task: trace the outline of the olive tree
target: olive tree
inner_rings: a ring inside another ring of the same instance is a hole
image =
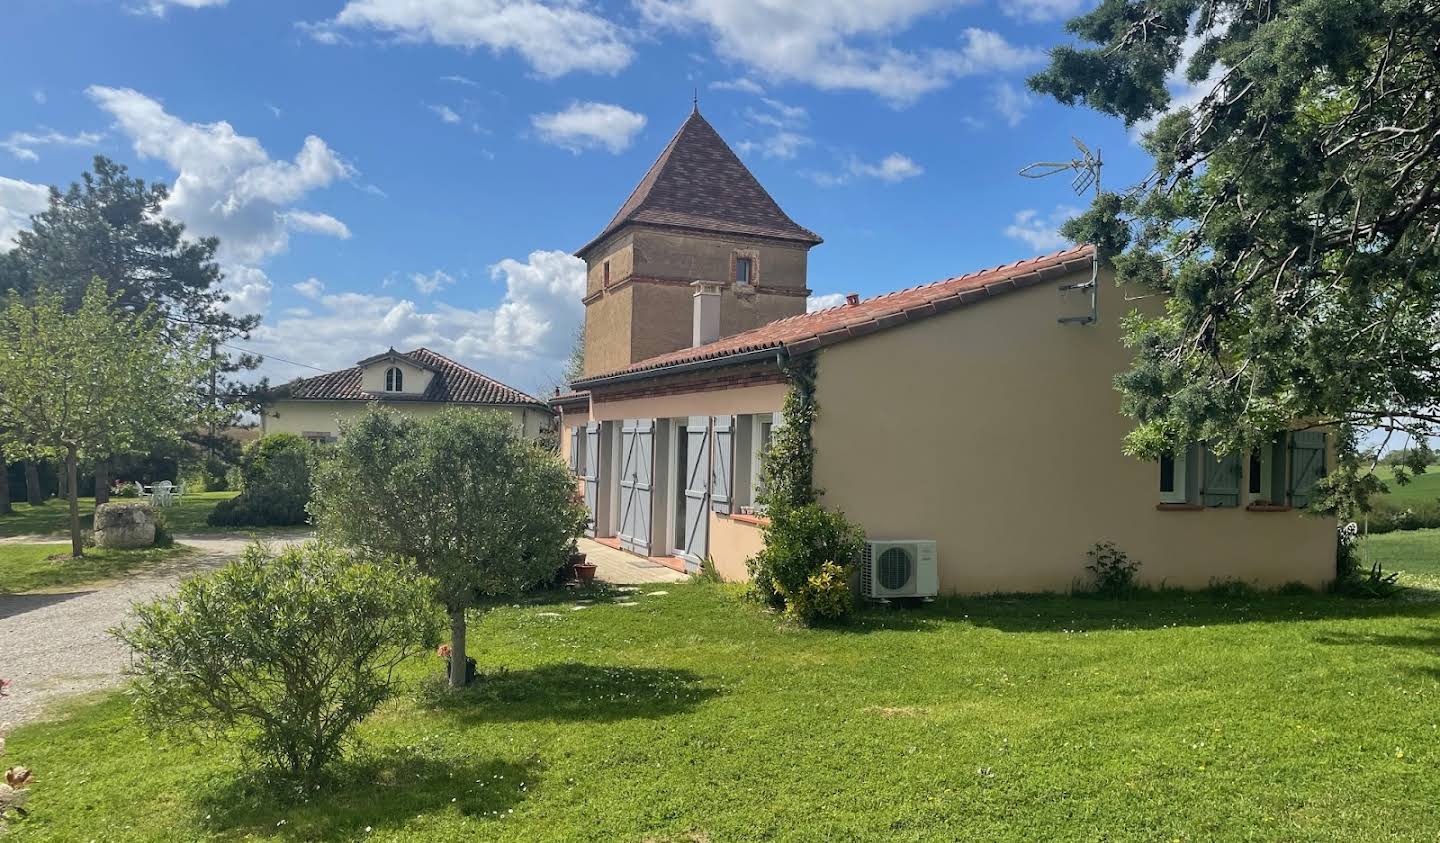
[[[5,430],[5,450],[8,457],[31,460],[57,458],[64,462],[73,556],[83,555],[78,504],[78,462],[129,453],[159,441],[176,438],[198,416],[201,400],[194,387],[204,365],[203,336],[186,343],[171,339],[164,319],[151,309],[135,312],[107,293],[104,282],[96,278],[76,309],[69,310],[60,291],[42,287],[29,302],[13,292],[0,317],[0,426]]]
[[[575,501],[573,480],[558,456],[519,436],[511,417],[494,412],[452,409],[421,419],[374,407],[355,421],[342,425],[339,445],[315,467],[311,513],[322,535],[417,568],[436,582],[436,596],[449,615],[451,630],[451,687],[462,687],[466,681],[466,611],[483,598],[518,593],[552,577],[584,519],[584,507]]]

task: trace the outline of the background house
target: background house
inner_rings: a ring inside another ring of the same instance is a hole
[[[424,347],[404,353],[392,349],[365,359],[350,368],[292,382],[276,389],[261,416],[264,434],[292,432],[313,441],[333,441],[339,435],[339,421],[362,413],[367,404],[375,402],[414,414],[432,413],[455,406],[498,411],[512,416],[517,430],[527,437],[537,438],[554,423],[554,413],[545,403]]]
[[[783,266],[772,301],[808,294],[800,256],[820,238],[805,239],[698,114],[693,114],[601,237],[581,251],[589,264],[586,376],[552,403],[562,411],[562,445],[584,487],[597,538],[692,571],[708,556],[726,578],[744,578],[745,560],[761,547],[763,515],[754,510],[759,460],[775,427],[796,361],[809,357],[816,363],[815,483],[826,506],[843,510],[875,539],[924,539],[936,541],[940,590],[955,592],[1067,590],[1085,575],[1086,552],[1108,540],[1142,562],[1142,580],[1192,588],[1226,580],[1319,585],[1334,575],[1335,521],[1300,512],[1327,464],[1329,445],[1323,432],[1295,432],[1258,454],[1216,456],[1201,445],[1159,464],[1125,456],[1120,446],[1132,423],[1122,414],[1112,378],[1130,363],[1118,322],[1127,311],[1159,301],[1129,302],[1083,246],[813,313],[770,319],[759,305],[771,259]],[[659,262],[644,247],[662,235],[667,245]],[[662,196],[667,213],[646,214],[648,196]],[[620,323],[613,312],[635,313],[645,300],[644,317]],[[731,194],[751,197],[742,203],[715,200]],[[629,305],[611,290],[631,290]],[[695,261],[677,257],[693,244]]]

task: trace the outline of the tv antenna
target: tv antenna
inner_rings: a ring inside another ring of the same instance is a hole
[[[1021,169],[1018,175],[1033,179],[1040,179],[1064,173],[1072,173],[1071,186],[1077,196],[1084,196],[1092,187],[1097,200],[1101,193],[1101,173],[1103,162],[1098,146],[1093,152],[1084,142],[1072,136],[1072,140],[1080,155],[1068,161],[1050,161],[1033,163]],[[1072,316],[1061,316],[1058,321],[1063,324],[1093,324],[1098,321],[1098,275],[1099,259],[1098,248],[1092,248],[1092,272],[1090,281],[1064,285],[1059,288],[1062,296],[1069,292],[1089,290],[1090,308],[1088,314]]]

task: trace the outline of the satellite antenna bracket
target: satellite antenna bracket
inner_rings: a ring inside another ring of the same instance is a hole
[[[1022,168],[1018,174],[1026,178],[1039,179],[1069,171],[1074,174],[1071,181],[1072,190],[1078,195],[1083,195],[1093,187],[1096,198],[1101,195],[1101,172],[1103,164],[1100,148],[1093,151],[1079,139],[1072,136],[1072,140],[1080,156],[1067,161],[1049,161],[1033,163]],[[1095,324],[1098,320],[1098,278],[1099,258],[1098,247],[1092,247],[1092,273],[1089,281],[1063,285],[1058,289],[1062,293],[1088,289],[1090,293],[1090,306],[1088,315],[1063,316],[1058,319],[1059,324]]]

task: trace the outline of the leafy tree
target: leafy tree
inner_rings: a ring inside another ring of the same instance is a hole
[[[311,510],[321,534],[380,556],[412,563],[436,582],[436,596],[449,614],[451,629],[451,687],[462,687],[466,680],[466,612],[482,597],[515,594],[551,578],[584,522],[585,510],[574,498],[573,479],[557,456],[518,436],[510,418],[502,414],[453,409],[420,419],[374,407],[356,421],[343,424],[340,441],[332,454],[317,464]]]
[[[202,426],[185,434],[209,454],[229,454],[218,446],[219,430],[237,422],[242,412],[255,408],[256,387],[236,381],[237,374],[258,367],[261,358],[248,354],[230,354],[222,344],[230,340],[247,337],[260,320],[258,315],[233,315],[224,308],[230,298],[222,289],[223,274],[214,258],[220,242],[215,238],[186,238],[184,226],[162,215],[168,188],[131,177],[125,167],[96,155],[92,170],[63,192],[52,187],[48,208],[33,216],[31,228],[17,233],[15,250],[0,257],[0,287],[29,295],[43,285],[61,291],[68,309],[79,307],[91,279],[100,277],[120,307],[137,313],[148,308],[165,321],[167,338],[180,345],[189,345],[200,332],[209,336],[212,359],[198,381],[210,397]],[[105,464],[97,467],[97,492],[108,480]]]
[[[61,293],[44,288],[36,292],[30,304],[14,293],[0,316],[0,421],[8,433],[4,448],[10,458],[38,459],[63,458],[71,525],[72,555],[83,555],[78,509],[77,466],[80,461],[136,451],[147,443],[174,437],[195,415],[193,384],[204,363],[199,348],[165,341],[165,323],[149,308],[135,314],[122,309],[97,278],[74,311],[67,311]]]
[[[1082,103],[1130,123],[1160,117],[1143,140],[1155,170],[1129,193],[1101,195],[1090,212],[1067,225],[1066,236],[1107,244],[1119,281],[1169,293],[1164,314],[1127,322],[1135,363],[1117,379],[1126,411],[1140,422],[1126,444],[1132,453],[1154,456],[1182,441],[1211,440],[1230,448],[1257,445],[1295,418],[1339,427],[1343,454],[1328,506],[1360,505],[1378,481],[1355,468],[1357,430],[1374,427],[1423,439],[1440,430],[1440,247],[1440,23],[1435,0],[1283,0],[1261,4],[1228,0],[1104,0],[1095,10],[1070,22],[1069,29],[1087,45],[1058,47],[1031,86],[1065,104]],[[1178,70],[1207,92],[1198,103],[1173,109],[1166,78]]]
[[[312,446],[301,437],[290,432],[264,436],[247,447],[241,461],[243,492],[236,497],[218,504],[206,519],[209,524],[219,526],[282,526],[304,524],[307,517],[306,509],[311,489],[310,461]]]
[[[583,322],[577,329],[563,375],[564,382],[566,386],[583,377],[584,373],[585,351],[586,344],[585,333],[585,327]]]
[[[394,692],[396,666],[437,642],[441,621],[429,600],[430,584],[394,566],[360,562],[336,548],[312,542],[274,555],[253,544],[240,560],[213,573],[184,581],[178,593],[138,607],[136,622],[115,634],[138,655],[136,708],[142,722],[152,729],[195,733],[208,738],[239,738],[271,765],[287,773],[312,778],[340,756],[356,725]]]

